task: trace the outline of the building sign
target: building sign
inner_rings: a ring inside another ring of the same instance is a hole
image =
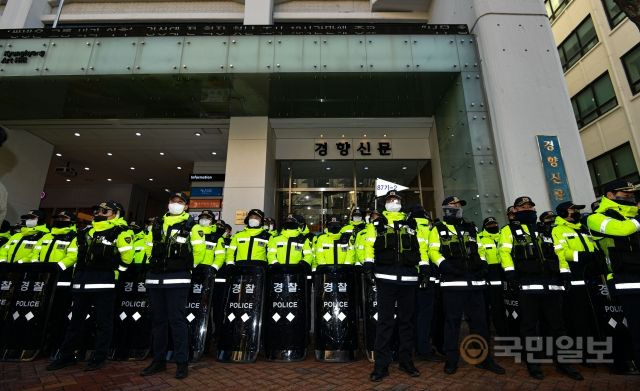
[[[348,139],[344,138],[336,139],[326,139],[322,138],[314,140],[314,157],[317,159],[381,159],[393,157],[392,141],[388,139],[375,140],[371,139]]]
[[[125,25],[115,25],[76,27],[16,29],[0,30],[0,38],[14,39],[19,38],[60,38],[127,37],[197,36],[227,36],[250,35],[388,35],[412,34],[431,35],[470,34],[467,24],[390,23],[280,23],[272,25],[246,25],[235,23],[221,23],[217,24],[197,23],[183,24]]]
[[[248,213],[246,210],[236,210],[235,213],[235,225],[245,225],[244,220]]]
[[[30,58],[35,57],[45,57],[47,51],[41,50],[36,51],[28,50],[23,50],[19,51],[4,51],[2,54],[2,59],[0,62],[2,64],[28,64]]]
[[[222,199],[191,199],[189,204],[189,208],[194,209],[220,209],[222,206]]]
[[[190,196],[193,197],[209,197],[222,196],[223,192],[223,188],[221,187],[194,187],[191,189]]]
[[[563,202],[571,200],[571,195],[569,186],[557,136],[549,136],[537,135],[537,140],[539,148],[546,181],[549,193],[549,198],[553,211],[557,205]]]
[[[190,177],[190,181],[193,182],[207,182],[220,181],[224,181],[225,177],[225,174],[191,174]]]

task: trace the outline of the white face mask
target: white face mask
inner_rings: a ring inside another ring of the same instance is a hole
[[[202,227],[207,227],[211,225],[212,221],[209,219],[201,218],[203,219],[199,219],[199,225],[204,226]]]
[[[37,217],[36,219],[31,219],[25,220],[25,226],[29,228],[32,228],[37,226],[38,221]]]
[[[252,228],[256,228],[260,226],[261,221],[258,219],[254,219],[250,218],[248,221],[248,226]]]
[[[354,216],[352,219],[352,221],[356,222],[360,222],[362,221],[362,217],[360,216]]]
[[[402,207],[400,203],[396,202],[389,202],[385,204],[385,209],[390,212],[398,212],[400,211]]]
[[[370,222],[370,216],[368,215],[366,216],[365,217],[365,222],[368,223]]]
[[[168,205],[169,213],[172,215],[177,215],[181,214],[184,210],[185,209],[185,205],[178,203],[171,203]]]

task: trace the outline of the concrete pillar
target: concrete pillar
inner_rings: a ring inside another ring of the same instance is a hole
[[[28,132],[20,130],[8,129],[8,140],[0,149],[0,181],[8,191],[8,201],[6,219],[13,224],[18,222],[19,216],[31,209],[36,209],[40,206],[41,197],[53,151],[53,146]]]
[[[254,208],[262,209],[269,216],[273,216],[275,209],[276,170],[275,157],[275,145],[273,132],[270,128],[268,117],[232,117],[230,120],[222,214],[222,218],[236,230],[241,229],[243,224],[235,225],[235,216],[237,211],[248,211]]]
[[[274,0],[245,0],[244,23],[246,25],[273,25],[273,14]]]
[[[582,146],[551,29],[542,0],[438,0],[433,2],[431,23],[457,23],[466,22],[476,38],[498,160],[503,191],[506,203],[510,205],[517,196],[528,195],[532,197],[540,211],[550,209],[547,185],[535,136],[547,134],[559,136],[569,184],[574,202],[587,205],[595,199]]]
[[[41,20],[42,15],[49,13],[51,9],[47,0],[8,0],[2,16],[0,18],[0,29],[9,29],[32,28],[43,27]]]

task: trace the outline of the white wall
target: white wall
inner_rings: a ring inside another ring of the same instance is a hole
[[[133,184],[89,184],[85,185],[74,185],[68,186],[64,185],[48,186],[45,189],[46,196],[39,205],[44,208],[84,208],[93,206],[102,201],[108,200],[112,200],[120,202],[128,213],[133,188]]]
[[[0,29],[25,28],[29,28],[42,27],[41,17],[50,11],[51,7],[49,5],[47,0],[8,0],[4,10],[0,18]]]
[[[43,189],[53,151],[52,145],[25,131],[8,129],[8,140],[0,149],[0,180],[8,190],[8,207],[6,219],[12,223],[16,223],[20,215],[29,210],[38,208],[41,193]]]

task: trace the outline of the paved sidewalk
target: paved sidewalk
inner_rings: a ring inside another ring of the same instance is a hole
[[[484,390],[640,390],[640,376],[625,376],[611,375],[606,367],[591,369],[579,367],[586,380],[579,382],[573,381],[556,373],[554,367],[548,365],[543,367],[546,378],[542,381],[533,380],[528,376],[524,367],[507,360],[498,360],[507,370],[507,375],[500,376],[463,364],[456,374],[448,376],[443,373],[442,364],[415,362],[422,373],[419,378],[410,378],[395,367],[391,367],[391,376],[380,383],[372,383],[367,379],[373,365],[364,360],[346,364],[331,364],[319,363],[310,358],[303,362],[293,363],[273,363],[260,360],[254,364],[222,364],[207,356],[202,361],[190,366],[190,376],[182,381],[174,379],[175,365],[169,364],[166,374],[143,378],[137,374],[151,361],[137,362],[111,362],[102,370],[95,372],[83,372],[83,364],[53,372],[46,372],[47,360],[42,359],[29,363],[0,363],[0,391],[17,390],[21,391],[38,390],[159,390],[163,389],[196,391],[201,390],[328,390],[463,390],[467,391]]]

